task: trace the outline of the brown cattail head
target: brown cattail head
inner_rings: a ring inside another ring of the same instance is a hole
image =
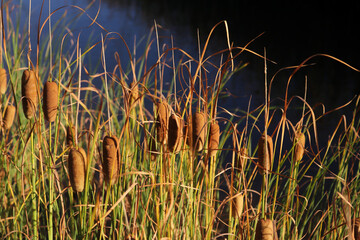
[[[130,107],[139,97],[139,89],[137,84],[135,83],[137,82],[131,82],[130,87],[129,96],[130,94]]]
[[[73,126],[68,125],[66,129],[66,144],[69,146],[73,145],[74,141],[75,133],[75,127]]]
[[[203,148],[205,143],[206,135],[206,118],[205,113],[201,112],[197,112],[193,115],[192,124],[193,140],[192,145],[193,143],[193,149],[196,151],[201,151]]]
[[[264,175],[266,173],[271,169],[271,163],[273,156],[273,142],[271,136],[267,135],[262,135],[258,143],[258,151],[259,165],[258,167],[260,174]]]
[[[305,145],[305,141],[306,139],[304,133],[298,132],[295,137],[294,141],[295,147],[294,154],[294,158],[296,162],[299,161],[301,161],[303,157]]]
[[[119,156],[118,141],[116,137],[114,136],[105,136],[103,140],[103,172],[105,180],[109,185],[109,183],[113,184],[116,181],[118,177],[119,165]]]
[[[5,69],[1,68],[0,69],[0,94],[4,94],[6,92],[7,84],[7,73]]]
[[[3,124],[5,129],[10,129],[11,125],[12,126],[15,116],[16,110],[15,106],[11,105],[8,105],[5,111],[3,119]]]
[[[239,169],[245,169],[246,167],[248,157],[249,159],[248,155],[248,151],[246,147],[241,147],[239,153],[238,160],[236,164],[236,168]]]
[[[43,97],[43,108],[44,116],[47,121],[51,122],[55,121],[57,112],[58,96],[58,87],[56,83],[54,82],[49,82],[47,81],[44,86]]]
[[[159,102],[157,105],[157,113],[156,124],[157,138],[158,142],[162,144],[166,144],[167,142],[168,125],[169,115],[169,111],[168,106],[166,102]]]
[[[28,119],[32,118],[36,111],[37,103],[38,105],[37,87],[36,80],[37,82],[36,76],[34,71],[30,70],[26,70],[23,72],[22,79],[22,101],[24,113],[27,119]]]
[[[179,153],[182,147],[183,140],[184,136],[183,134],[184,122],[180,115],[178,114],[172,114],[169,119],[169,123],[168,140],[168,145],[170,152],[172,152],[176,154]]]
[[[85,151],[80,149],[72,148],[70,151],[68,161],[68,167],[71,185],[74,190],[78,192],[82,192],[84,188],[85,184],[86,170],[86,156],[84,159],[84,155],[80,152]]]
[[[269,219],[260,219],[257,224],[256,231],[255,240],[273,240],[277,239],[276,228],[275,226],[274,228],[275,222]]]
[[[240,218],[242,214],[244,206],[244,195],[241,193],[234,198],[233,205],[232,204],[233,209],[232,210],[233,218]]]
[[[355,240],[360,240],[360,218],[356,218],[355,220],[354,229],[354,234]]]
[[[211,157],[215,157],[219,146],[220,132],[220,128],[218,123],[217,122],[213,122],[210,124],[210,128],[208,146],[209,156]]]

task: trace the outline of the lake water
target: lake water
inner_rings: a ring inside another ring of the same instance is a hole
[[[252,1],[207,1],[203,0],[195,1],[174,1],[157,0],[153,1],[139,0],[102,0],[97,21],[108,30],[121,34],[131,49],[142,37],[147,36],[154,24],[154,19],[161,26],[160,35],[163,40],[169,43],[170,36],[174,36],[174,45],[188,52],[193,56],[198,56],[197,28],[200,32],[202,46],[211,28],[221,20],[227,20],[229,25],[230,40],[236,46],[243,46],[260,34],[265,32],[248,47],[261,54],[266,50],[267,57],[278,64],[268,63],[268,79],[272,77],[275,72],[282,68],[299,64],[308,57],[317,53],[325,53],[338,58],[360,69],[360,36],[356,33],[360,3],[356,2],[349,5],[331,2],[324,5],[318,2],[285,3],[279,4],[273,2],[257,4]],[[310,105],[314,106],[318,103],[323,103],[327,110],[343,105],[360,93],[360,74],[331,59],[319,57],[310,61],[315,65],[300,70],[295,76],[290,86],[290,95],[304,95],[304,80],[306,75],[308,80],[308,89],[307,98]],[[252,109],[263,103],[264,95],[264,65],[263,60],[249,53],[245,53],[238,59],[245,62],[250,62],[248,66],[233,78],[226,87],[235,97],[223,101],[219,104],[229,109],[239,108],[246,110],[250,97],[252,102]],[[91,35],[92,42],[100,40],[100,27],[93,26],[89,29],[84,28],[92,22],[88,17],[83,16],[70,27],[74,34],[81,34],[81,45],[86,46]],[[284,98],[286,82],[291,71],[284,71],[276,77],[272,90],[272,98]],[[209,47],[209,53],[213,53],[226,48],[226,38],[224,26],[216,30]],[[76,5],[85,9],[91,1],[85,0],[51,1],[51,11],[65,5]],[[332,115],[332,119],[324,121],[318,128],[328,129],[332,129],[342,113],[349,117],[355,105],[351,105],[349,109]],[[121,41],[114,41],[109,45],[109,49],[118,51],[122,57],[126,59],[126,51]],[[52,19],[53,23],[66,10],[70,16],[80,13],[77,9],[68,7],[60,10]],[[91,17],[95,17],[99,9],[99,2],[95,1],[86,11]],[[41,0],[34,0],[32,5],[35,17],[39,14]],[[155,63],[157,56],[155,44],[150,53],[149,62]],[[107,61],[109,70],[116,64],[112,60],[114,54],[109,51]],[[96,62],[100,57],[100,50],[93,55]],[[48,4],[46,1],[44,9],[44,15],[48,14]],[[141,44],[136,52],[141,53],[143,49]],[[326,132],[324,138],[324,144],[327,139]],[[37,16],[33,21],[37,23]],[[28,4],[25,0],[25,9]],[[33,24],[36,29],[37,24]]]

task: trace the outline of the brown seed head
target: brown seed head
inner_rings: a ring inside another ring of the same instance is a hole
[[[246,167],[248,156],[248,151],[246,147],[241,147],[240,150],[238,160],[236,166],[236,168],[241,169],[247,168]]]
[[[47,121],[51,122],[55,121],[57,112],[58,96],[58,87],[56,83],[54,82],[46,82],[44,86],[43,99],[43,108],[44,116]]]
[[[168,142],[168,146],[170,151],[176,154],[179,153],[182,147],[183,140],[184,136],[183,134],[184,122],[180,115],[178,114],[173,114],[170,116],[169,123]]]
[[[272,240],[276,239],[275,236],[277,234],[274,234],[274,223],[272,220],[268,219],[260,219],[257,224],[256,231],[255,240]]]
[[[302,132],[298,133],[297,133],[294,141],[295,147],[294,151],[294,155],[295,161],[301,161],[303,157],[305,145],[305,141],[306,139],[304,133],[300,133]]]
[[[267,134],[266,138],[264,134],[260,139],[258,143],[258,151],[259,165],[258,169],[259,169],[260,174],[264,175],[266,173],[271,169],[271,163],[273,156],[273,143],[272,138],[268,135]]]
[[[203,149],[206,137],[206,120],[205,113],[201,112],[196,112],[193,116],[192,122],[193,126],[193,147],[195,151],[200,151]]]
[[[217,151],[219,146],[220,130],[219,124],[217,122],[213,122],[210,124],[210,128],[208,146],[209,156],[212,157],[216,156]]]
[[[244,195],[241,193],[240,192],[235,198],[233,202],[233,211],[232,209],[233,218],[240,218],[242,214],[244,206]]]
[[[354,234],[355,240],[360,240],[360,218],[356,218],[355,221],[354,230]]]
[[[68,167],[71,185],[74,190],[78,192],[82,192],[84,188],[85,184],[86,168],[86,160],[81,152],[81,149],[80,151],[73,147],[70,151],[68,161]]]
[[[118,177],[119,165],[119,156],[118,141],[116,137],[115,136],[109,137],[111,136],[105,136],[103,140],[103,172],[105,180],[108,183],[114,184]]]
[[[11,125],[12,126],[15,116],[16,110],[15,106],[11,105],[8,105],[5,111],[5,113],[3,119],[4,128],[6,129],[10,129]]]
[[[7,73],[5,69],[1,68],[0,69],[0,94],[4,94],[6,92],[7,84]]]
[[[66,144],[69,146],[73,145],[74,141],[75,133],[75,127],[73,126],[68,125],[66,129]]]
[[[34,71],[30,70],[26,70],[23,72],[22,79],[22,101],[24,113],[27,119],[28,119],[32,118],[36,111],[37,103],[38,105],[38,100],[36,82],[36,76]]]
[[[162,144],[166,144],[167,139],[168,127],[169,113],[168,106],[166,102],[161,102],[157,104],[157,113],[156,124],[157,138],[158,142]]]

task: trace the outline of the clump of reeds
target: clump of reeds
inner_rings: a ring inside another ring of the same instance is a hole
[[[264,175],[266,173],[271,169],[271,163],[273,156],[273,142],[271,136],[267,135],[262,135],[258,143],[258,148],[259,170],[260,174]]]
[[[184,136],[183,134],[184,122],[180,115],[178,114],[172,114],[169,119],[169,123],[168,140],[168,146],[170,151],[176,154],[180,152],[182,145]]]
[[[72,148],[69,153],[68,162],[68,167],[70,180],[72,188],[77,192],[82,192],[84,189],[85,183],[87,162],[85,150],[81,148],[77,149],[76,148]]]
[[[114,136],[105,136],[103,140],[103,172],[105,180],[108,184],[113,184],[116,180],[118,176],[119,166],[119,156],[118,141],[116,137]]]
[[[212,122],[210,125],[209,138],[208,142],[208,146],[209,156],[211,157],[215,157],[218,150],[219,145],[220,133],[220,128],[218,123],[216,122]]]
[[[36,111],[37,103],[38,105],[38,100],[36,82],[36,75],[34,71],[30,70],[26,70],[23,72],[22,79],[22,101],[24,113],[26,118],[28,119],[32,118]]]
[[[0,68],[0,93],[3,94],[6,92],[7,84],[7,73],[5,69],[4,68]]]
[[[304,154],[305,144],[306,139],[304,133],[300,132],[296,133],[294,140],[295,147],[294,152],[294,157],[295,161],[301,161],[303,157]]]
[[[162,144],[166,144],[167,142],[168,136],[167,138],[168,130],[169,111],[168,104],[165,102],[162,101],[157,104],[157,110],[156,127],[157,137],[157,141]]]
[[[205,113],[201,112],[197,112],[193,115],[192,124],[192,128],[193,134],[192,132],[193,142],[193,149],[196,151],[202,151],[205,143],[206,135],[206,118]]]
[[[259,220],[256,227],[256,231],[255,240],[278,240],[276,231],[275,222],[269,219],[260,219],[260,222]]]
[[[15,116],[16,110],[15,106],[11,105],[8,105],[5,111],[3,118],[3,125],[5,129],[10,129],[13,123]]]
[[[44,86],[43,96],[44,100],[43,101],[43,108],[44,116],[47,121],[51,122],[55,121],[57,113],[58,95],[58,87],[56,83],[57,82],[51,82],[47,81]]]

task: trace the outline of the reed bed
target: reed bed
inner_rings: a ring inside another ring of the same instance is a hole
[[[160,48],[159,39],[164,32],[156,22],[146,41],[143,54],[130,49],[120,34],[111,32],[100,26],[98,19],[90,18],[95,33],[101,40],[82,45],[67,19],[67,8],[75,8],[81,16],[89,17],[84,9],[72,6],[57,9],[52,12],[64,14],[60,21],[52,24],[50,12],[46,18],[40,18],[37,28],[38,42],[34,43],[13,23],[23,18],[12,19],[24,13],[21,4],[13,10],[11,1],[4,1],[2,9],[4,39],[0,72],[1,111],[0,160],[0,238],[5,239],[280,239],[359,239],[359,161],[360,143],[359,96],[331,112],[323,112],[308,103],[305,96],[292,96],[289,88],[285,88],[282,100],[271,98],[271,86],[277,79],[276,73],[269,82],[265,76],[265,96],[263,104],[239,110],[221,106],[221,97],[225,95],[228,81],[236,79],[237,75],[247,64],[240,61],[242,54],[253,54],[266,64],[271,61],[262,54],[250,50],[250,43],[240,48],[230,44],[229,31],[226,21],[221,22],[212,29],[205,43],[199,45],[199,56],[192,56],[180,48],[166,43]],[[319,123],[341,109],[351,109],[354,113],[337,119],[337,125],[325,136],[318,132]],[[208,46],[213,31],[225,25],[228,47],[210,54]],[[294,74],[315,57],[325,57],[357,71],[354,67],[330,55],[319,54],[283,71],[289,71],[288,87]],[[114,41],[120,42],[127,51],[128,61],[120,60],[118,50],[107,48],[107,44]],[[96,68],[85,63],[96,53],[101,53],[101,60]],[[148,58],[154,48],[159,58],[152,64]],[[107,63],[111,57],[117,63],[112,70]],[[51,33],[48,37],[41,32],[47,24]],[[167,82],[169,74],[174,80]],[[321,146],[321,142],[325,138],[327,143]],[[29,48],[27,56],[22,52]]]

